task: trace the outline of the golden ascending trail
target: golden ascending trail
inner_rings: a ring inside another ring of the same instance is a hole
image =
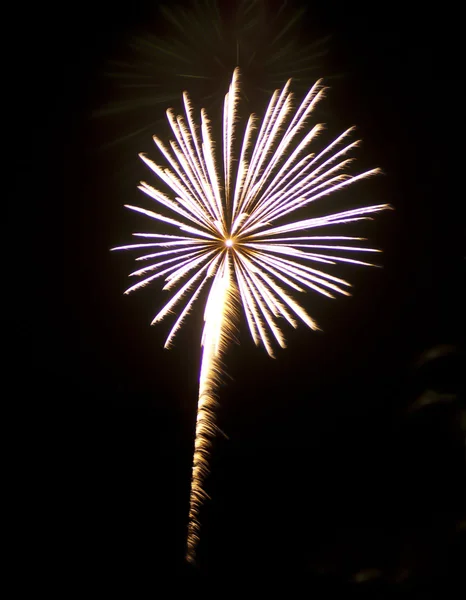
[[[154,142],[167,163],[162,167],[141,154],[142,159],[171,192],[170,196],[142,181],[138,188],[156,202],[161,212],[133,206],[126,207],[167,226],[169,233],[134,233],[148,241],[114,248],[146,252],[136,259],[144,264],[130,275],[143,278],[127,289],[128,293],[163,277],[165,290],[175,290],[170,299],[154,318],[153,323],[160,322],[184,302],[166,340],[165,347],[169,347],[197,299],[207,291],[202,342],[202,357],[188,528],[188,560],[194,560],[199,536],[199,509],[206,495],[203,485],[207,473],[210,448],[216,428],[214,418],[215,399],[222,372],[221,358],[234,327],[236,307],[241,305],[254,343],[263,345],[270,356],[274,356],[274,341],[284,349],[286,340],[281,328],[285,321],[295,328],[300,320],[314,330],[319,328],[294,296],[309,289],[331,298],[336,294],[349,295],[350,283],[327,270],[340,264],[369,265],[373,263],[353,258],[355,254],[380,252],[362,245],[362,237],[336,235],[309,235],[309,230],[337,226],[371,218],[372,214],[390,207],[384,203],[320,216],[316,210],[309,216],[310,205],[326,196],[380,172],[376,169],[353,175],[348,174],[349,154],[359,143],[347,140],[354,130],[352,126],[316,153],[307,149],[322,134],[323,126],[318,124],[309,129],[307,121],[326,91],[318,80],[295,111],[289,82],[273,94],[262,123],[252,114],[247,122],[243,136],[238,134],[240,92],[239,72],[236,68],[224,103],[223,124],[223,144],[216,143],[207,113],[202,109],[200,122],[196,122],[189,96],[183,93],[185,116],[176,116],[170,108],[167,118],[175,139],[166,144],[154,136]],[[223,161],[216,154],[215,148],[223,148]],[[297,210],[298,220],[290,218]]]
[[[200,525],[199,520],[199,510],[206,496],[203,486],[204,480],[208,472],[209,455],[213,438],[216,432],[215,419],[216,393],[221,379],[222,367],[221,358],[231,338],[236,321],[236,288],[231,273],[231,259],[228,253],[224,256],[214,279],[208,298],[204,315],[205,324],[202,339],[203,350],[202,355],[199,386],[199,394],[197,414],[189,515],[187,559],[194,562],[196,548],[199,538]]]

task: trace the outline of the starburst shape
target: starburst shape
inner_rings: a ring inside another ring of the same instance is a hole
[[[171,109],[166,113],[174,138],[167,145],[154,135],[154,141],[165,161],[165,165],[159,165],[143,154],[141,158],[168,190],[168,194],[142,181],[139,188],[163,209],[159,212],[134,206],[128,208],[169,227],[171,232],[134,233],[136,237],[149,238],[154,241],[121,246],[117,249],[149,251],[136,259],[147,264],[130,275],[142,278],[125,292],[129,293],[164,277],[164,289],[173,293],[152,322],[156,324],[172,313],[177,315],[164,345],[169,347],[204,288],[208,289],[204,310],[204,327],[201,342],[203,351],[201,363],[188,528],[187,559],[193,562],[200,533],[199,510],[207,495],[203,486],[207,472],[212,440],[216,432],[215,417],[216,394],[223,369],[221,359],[232,336],[238,306],[242,306],[252,336],[257,345],[263,344],[269,355],[273,356],[275,344],[285,348],[284,322],[296,328],[300,320],[315,330],[318,326],[295,296],[308,290],[333,298],[337,294],[349,295],[349,282],[328,272],[328,266],[342,263],[372,265],[352,256],[379,251],[360,245],[360,237],[320,234],[322,229],[371,218],[370,214],[389,208],[384,203],[310,218],[306,213],[309,205],[324,197],[379,172],[374,169],[355,175],[348,175],[349,155],[359,142],[348,142],[352,127],[317,152],[309,152],[323,129],[322,125],[307,126],[309,117],[326,90],[318,80],[295,110],[289,82],[273,94],[261,123],[253,114],[249,117],[242,135],[238,135],[240,94],[239,72],[236,68],[224,103],[220,158],[212,127],[204,109],[198,124],[194,118],[192,104],[187,94],[183,94],[185,116],[176,116]]]
[[[185,116],[177,116],[169,109],[166,115],[175,139],[166,144],[154,135],[154,141],[167,163],[163,167],[142,154],[141,159],[172,192],[170,196],[144,182],[138,188],[172,215],[133,206],[128,208],[175,229],[178,233],[134,233],[135,237],[152,238],[152,242],[126,245],[115,249],[155,250],[136,259],[150,263],[130,274],[134,277],[145,276],[125,292],[130,293],[164,276],[166,290],[177,290],[152,321],[157,323],[183,305],[164,345],[169,347],[203,288],[215,280],[215,274],[223,269],[226,260],[230,261],[241,304],[252,336],[257,345],[262,343],[270,355],[274,355],[273,340],[286,347],[282,326],[285,321],[295,328],[300,320],[316,330],[317,324],[295,297],[295,293],[310,290],[332,298],[337,294],[349,295],[350,282],[324,271],[325,265],[341,264],[372,265],[354,255],[380,251],[358,244],[365,238],[336,235],[309,235],[313,231],[370,218],[371,214],[389,207],[384,203],[316,217],[293,220],[293,214],[322,198],[379,172],[376,168],[353,176],[346,173],[352,160],[349,155],[360,141],[347,141],[355,128],[349,128],[317,152],[308,151],[324,128],[322,124],[307,127],[310,116],[327,89],[318,80],[295,110],[289,82],[272,96],[261,124],[253,114],[248,119],[236,154],[240,95],[239,72],[236,68],[224,103],[223,120],[223,153],[221,159],[216,152],[212,126],[204,109],[199,124],[195,122],[192,104],[187,93],[183,94]]]
[[[180,110],[180,91],[187,88],[195,99],[212,114],[218,114],[234,68],[241,67],[242,79],[248,85],[242,88],[242,102],[265,103],[277,87],[282,87],[288,78],[292,77],[295,92],[306,93],[309,85],[324,73],[329,37],[315,37],[305,16],[309,12],[306,4],[283,2],[277,7],[261,0],[236,0],[229,2],[214,0],[197,0],[186,2],[170,2],[158,5],[155,14],[145,19],[144,27],[118,49],[106,64],[103,75],[109,90],[109,100],[93,109],[93,117],[113,122],[112,131],[120,132],[114,137],[106,137],[101,150],[119,149],[112,160],[121,161],[115,175],[129,177],[132,170],[126,156],[135,149],[141,150],[150,134],[161,127],[167,105],[175,106]],[[337,76],[326,74],[327,78]]]

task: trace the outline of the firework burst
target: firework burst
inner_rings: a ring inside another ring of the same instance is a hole
[[[235,0],[229,3],[212,0],[197,0],[186,2],[170,2],[159,6],[153,20],[147,20],[146,31],[135,34],[119,52],[120,58],[107,61],[105,76],[111,86],[111,102],[95,108],[94,116],[116,119],[121,115],[124,119],[118,122],[119,138],[106,142],[106,147],[122,142],[139,144],[138,151],[147,134],[160,127],[159,118],[164,119],[165,107],[169,104],[178,106],[181,90],[188,88],[197,101],[215,114],[220,106],[232,72],[238,65],[250,93],[265,103],[276,88],[281,87],[289,77],[293,78],[295,91],[306,92],[310,81],[315,81],[324,70],[323,62],[327,53],[328,37],[314,38],[303,18],[308,11],[306,4],[282,2],[272,3],[261,0]],[[130,113],[131,129],[124,130]]]
[[[294,220],[292,214],[323,197],[378,173],[376,168],[356,175],[348,175],[349,155],[359,142],[347,140],[354,129],[348,129],[315,154],[308,151],[322,130],[322,125],[306,126],[309,117],[326,90],[318,81],[298,107],[293,109],[290,82],[273,94],[261,124],[254,115],[249,116],[243,136],[238,136],[240,86],[237,68],[224,101],[222,161],[218,157],[211,125],[204,109],[199,124],[193,117],[193,107],[187,94],[183,94],[185,116],[176,116],[171,109],[166,114],[175,139],[166,144],[155,136],[153,140],[167,163],[163,167],[141,154],[142,160],[173,193],[169,196],[143,182],[138,188],[168,211],[157,212],[133,206],[126,207],[172,228],[172,233],[138,233],[132,234],[150,241],[122,246],[117,250],[138,250],[144,253],[136,259],[146,264],[130,275],[142,278],[125,292],[129,293],[162,278],[166,281],[163,289],[175,292],[153,320],[154,324],[180,310],[164,345],[168,348],[203,290],[207,290],[202,341],[203,352],[201,365],[188,532],[188,559],[193,560],[199,536],[199,509],[205,497],[203,485],[207,470],[211,442],[216,431],[214,412],[216,395],[222,371],[221,357],[231,338],[238,310],[241,306],[254,342],[263,345],[271,357],[276,345],[285,348],[284,322],[296,327],[301,320],[312,329],[318,329],[316,322],[293,296],[308,290],[333,298],[338,294],[349,296],[350,283],[323,270],[325,266],[339,264],[372,265],[353,256],[379,252],[360,244],[363,238],[337,235],[310,235],[310,231],[367,219],[370,214],[386,209],[388,205],[380,204],[317,217]]]

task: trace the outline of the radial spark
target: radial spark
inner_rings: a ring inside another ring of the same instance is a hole
[[[292,219],[293,213],[306,207],[325,196],[378,173],[378,168],[353,175],[348,174],[349,154],[359,143],[347,141],[354,128],[348,129],[316,153],[308,151],[322,130],[322,125],[307,127],[308,118],[326,91],[319,80],[295,110],[289,82],[272,96],[261,126],[251,114],[243,136],[238,135],[240,93],[239,72],[236,68],[224,103],[223,126],[223,145],[215,143],[212,127],[204,109],[199,124],[195,121],[190,97],[184,92],[185,117],[175,117],[170,109],[166,113],[174,138],[167,146],[154,136],[154,141],[168,165],[160,166],[142,154],[141,159],[172,192],[170,197],[142,182],[139,189],[169,212],[171,216],[133,206],[128,208],[175,229],[176,233],[134,233],[136,237],[154,240],[115,248],[149,252],[138,257],[149,264],[131,274],[144,277],[128,289],[126,294],[164,276],[166,290],[177,289],[152,322],[159,322],[179,307],[179,314],[166,339],[165,347],[169,347],[203,289],[209,288],[204,314],[203,349],[200,379],[188,530],[188,559],[193,561],[199,537],[199,510],[206,493],[202,485],[208,470],[210,446],[216,429],[214,415],[215,398],[222,371],[221,358],[231,338],[236,306],[241,305],[254,343],[263,345],[270,356],[274,356],[274,342],[285,348],[284,321],[296,328],[299,320],[316,330],[317,324],[294,297],[294,292],[314,291],[331,298],[336,294],[349,295],[349,282],[323,270],[323,266],[340,264],[373,265],[352,257],[361,253],[375,253],[379,250],[361,245],[363,238],[337,235],[309,235],[310,230],[368,219],[374,213],[390,207],[385,203],[318,216]],[[215,148],[224,146],[222,160],[215,154]]]

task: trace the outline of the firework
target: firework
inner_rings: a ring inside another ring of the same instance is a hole
[[[141,154],[142,159],[171,192],[170,196],[144,182],[138,188],[163,208],[161,213],[133,206],[126,207],[172,228],[170,233],[138,233],[132,234],[150,241],[115,248],[144,252],[136,260],[146,263],[130,275],[142,278],[125,292],[132,292],[164,277],[164,290],[174,290],[170,298],[153,320],[155,324],[180,309],[164,346],[168,348],[203,290],[207,290],[202,341],[202,354],[188,530],[188,559],[194,559],[199,533],[199,510],[205,496],[203,485],[206,476],[211,442],[216,430],[214,415],[216,395],[222,371],[221,357],[231,338],[238,310],[242,307],[253,340],[273,357],[276,344],[285,348],[284,322],[296,328],[300,320],[314,330],[319,326],[295,298],[296,293],[310,290],[332,298],[339,294],[349,296],[350,283],[323,270],[325,266],[339,264],[368,265],[372,263],[352,257],[379,251],[362,245],[363,238],[337,235],[309,235],[310,231],[362,220],[389,206],[380,204],[309,218],[302,210],[321,198],[377,173],[376,168],[356,175],[348,175],[349,155],[359,142],[347,140],[354,129],[348,129],[316,153],[309,153],[309,147],[322,131],[323,125],[306,126],[309,117],[326,90],[319,80],[297,108],[293,108],[290,82],[273,94],[261,124],[253,114],[248,118],[243,135],[239,135],[240,72],[236,68],[224,102],[222,152],[216,147],[212,126],[204,109],[199,124],[194,118],[192,104],[187,94],[183,94],[185,116],[177,116],[169,109],[167,115],[174,137],[167,145],[155,136],[153,140],[167,163],[163,167]],[[305,218],[293,218],[295,212]]]
[[[221,105],[224,93],[230,82],[230,75],[237,66],[241,68],[242,76],[255,98],[267,100],[276,88],[282,86],[289,77],[293,78],[295,90],[306,92],[309,84],[317,78],[327,51],[327,38],[313,38],[307,26],[305,33],[300,30],[307,7],[293,7],[284,2],[275,6],[261,0],[237,0],[227,3],[216,0],[196,0],[189,2],[168,3],[159,7],[152,26],[132,37],[119,53],[122,57],[108,62],[105,73],[112,86],[111,102],[95,109],[94,116],[118,118],[121,114],[125,120],[118,124],[119,137],[108,142],[109,145],[120,142],[141,144],[147,134],[153,132],[168,103],[178,105],[181,90],[188,88],[202,106],[215,114]],[[131,130],[124,131],[127,115],[131,113]]]

